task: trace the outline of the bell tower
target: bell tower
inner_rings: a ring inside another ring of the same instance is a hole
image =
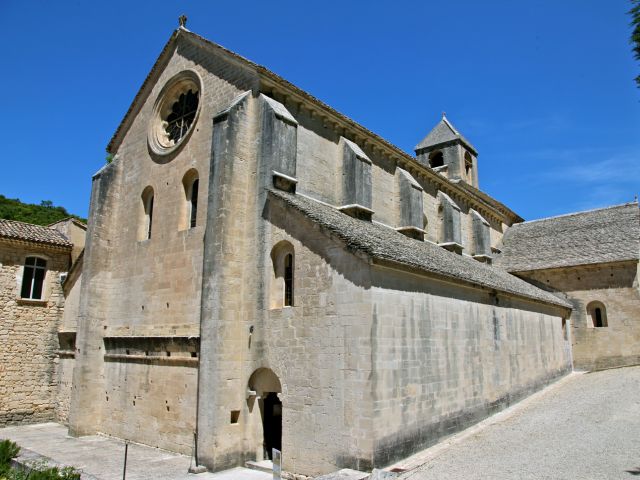
[[[464,182],[479,189],[477,165],[477,158],[478,154],[475,148],[466,138],[462,136],[447,118],[443,111],[441,120],[415,148],[417,159],[422,165],[429,167],[451,180]]]

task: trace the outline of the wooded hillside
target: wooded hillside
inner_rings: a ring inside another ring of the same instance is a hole
[[[47,200],[41,201],[40,205],[24,203],[17,199],[10,199],[0,194],[0,218],[41,225],[48,225],[65,218],[72,217],[86,223],[86,219],[70,214],[64,207],[54,206],[52,202]]]

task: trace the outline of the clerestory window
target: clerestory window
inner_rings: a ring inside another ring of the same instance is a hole
[[[25,261],[21,289],[21,298],[38,300],[42,299],[44,281],[46,273],[47,262],[44,259],[36,257],[27,257]]]

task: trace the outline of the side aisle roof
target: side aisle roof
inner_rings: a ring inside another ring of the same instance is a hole
[[[286,193],[279,190],[269,189],[270,197],[300,212],[325,230],[337,236],[351,249],[359,251],[370,257],[374,262],[387,263],[421,271],[440,278],[506,293],[536,301],[566,308],[572,308],[571,304],[551,293],[540,289],[498,268],[486,265],[472,259],[448,251],[429,242],[421,242],[410,238],[382,225],[355,219],[330,206],[300,195]]]

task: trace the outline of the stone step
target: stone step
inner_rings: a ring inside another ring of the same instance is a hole
[[[245,466],[250,469],[261,471],[268,473],[273,473],[273,462],[270,460],[263,460],[261,461],[249,461],[245,462]]]

